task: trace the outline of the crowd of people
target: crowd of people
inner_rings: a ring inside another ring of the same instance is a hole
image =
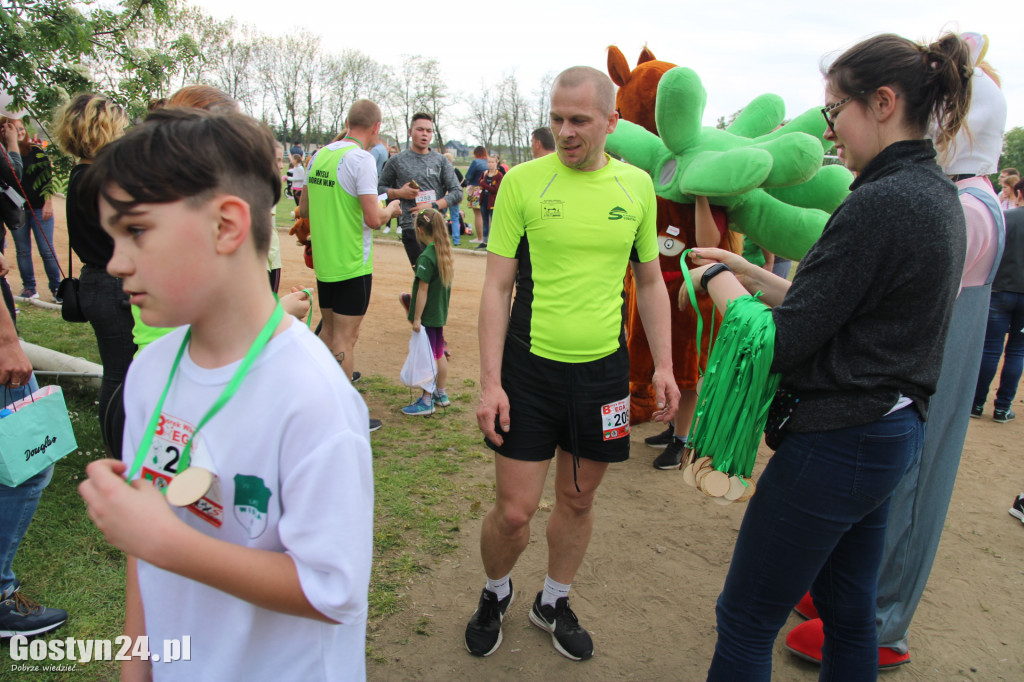
[[[90,517],[111,544],[127,554],[125,634],[157,640],[192,635],[191,659],[164,673],[214,679],[364,679],[364,647],[373,539],[372,432],[382,427],[355,390],[357,340],[372,294],[374,232],[396,219],[413,276],[411,291],[400,298],[413,332],[425,331],[436,366],[435,384],[401,412],[424,417],[449,404],[445,328],[456,265],[452,246],[471,233],[488,258],[479,309],[480,389],[477,423],[494,458],[495,496],[479,531],[483,588],[464,632],[468,653],[488,657],[501,646],[503,622],[516,596],[511,574],[525,549],[553,460],[555,500],[546,527],[547,573],[527,616],[561,655],[578,662],[594,656],[594,640],[570,605],[570,591],[591,542],[596,494],[610,466],[630,457],[629,358],[623,335],[623,282],[629,269],[653,363],[656,422],[672,425],[682,398],[673,369],[669,307],[690,305],[685,289],[671,302],[659,264],[656,186],[649,175],[604,151],[619,119],[612,79],[590,66],[562,70],[550,88],[550,126],[533,131],[533,160],[510,168],[481,145],[463,178],[450,157],[432,149],[435,122],[427,112],[412,116],[407,150],[390,149],[381,139],[382,111],[372,100],[356,100],[335,140],[309,154],[295,143],[288,150],[222,91],[192,85],[157,103],[136,126],[116,103],[98,93],[77,95],[57,114],[53,138],[75,161],[65,194],[70,248],[81,261],[77,302],[92,327],[104,368],[97,413],[111,458],[90,463],[80,490]],[[995,74],[957,34],[923,45],[888,33],[864,40],[831,62],[825,74],[824,138],[858,177],[791,279],[724,249],[699,247],[691,280],[721,310],[754,293],[770,309],[775,335],[772,369],[782,377],[772,408],[788,417],[770,426],[773,454],[748,505],[716,609],[717,641],[708,680],[770,680],[773,642],[793,608],[811,619],[786,636],[790,651],[821,664],[821,679],[874,680],[879,669],[909,662],[908,630],[935,557],[969,419],[983,416],[990,384],[1003,357],[992,419],[1009,423],[1024,360],[1024,183],[1014,168],[1003,169],[999,197],[986,175],[995,172],[1007,109]],[[53,245],[52,169],[18,117],[0,118],[4,184],[23,187],[31,224],[15,232],[23,298],[38,297],[31,261],[32,233],[54,298],[61,278]],[[52,471],[50,466],[20,486],[0,488],[0,635],[46,633],[67,621],[66,611],[40,605],[20,592],[12,560]],[[300,320],[314,303],[310,289],[277,296],[281,264],[273,211],[282,196],[285,157],[287,191],[308,226],[321,326],[315,334]],[[17,342],[12,295],[1,278],[6,305],[0,312],[0,379],[11,403],[37,389],[31,366]],[[147,679],[149,662],[126,661],[122,679]],[[266,399],[286,384],[303,386],[282,402]],[[1024,493],[1009,511],[1024,522]]]

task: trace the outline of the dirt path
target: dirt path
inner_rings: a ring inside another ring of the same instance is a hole
[[[634,427],[632,459],[611,469],[599,492],[593,542],[573,588],[573,607],[595,639],[595,657],[587,663],[573,663],[554,652],[547,636],[528,623],[527,613],[534,595],[544,581],[546,553],[543,530],[553,497],[549,487],[533,525],[535,535],[512,576],[520,593],[505,623],[503,646],[492,656],[482,660],[468,655],[462,641],[465,624],[475,606],[483,580],[478,551],[479,520],[464,522],[459,551],[439,559],[409,591],[406,611],[386,621],[374,637],[373,648],[386,661],[369,663],[368,674],[372,680],[703,680],[714,646],[714,604],[723,582],[744,506],[718,507],[682,484],[681,473],[652,470],[654,451],[645,447],[641,439],[659,430],[651,424]],[[1024,588],[1024,526],[1005,512],[1014,496],[1024,488],[1024,419],[1002,425],[990,421],[991,405],[985,419],[972,420],[938,558],[911,632],[911,664],[884,676],[891,680],[1024,680],[1024,619],[1020,606]],[[413,277],[399,242],[385,237],[375,245],[375,272],[372,299],[357,348],[357,369],[396,379],[407,348],[409,328],[396,301],[400,291],[407,291]],[[481,255],[459,252],[447,334],[452,354],[450,386],[478,380],[476,318],[485,260]],[[800,621],[793,615],[775,648],[776,680],[816,680],[817,668],[797,660],[782,649],[783,634]],[[283,232],[284,286],[311,283],[314,279]],[[21,291],[12,245],[7,251],[15,293]],[[58,226],[57,251],[66,259],[66,231]],[[481,465],[467,475],[493,480],[490,466]],[[767,451],[761,451],[755,477],[766,462]],[[1024,415],[1024,395],[1018,394],[1017,411]],[[387,422],[402,415],[378,415]],[[472,420],[472,410],[457,417]]]

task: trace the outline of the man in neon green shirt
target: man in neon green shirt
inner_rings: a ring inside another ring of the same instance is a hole
[[[354,350],[360,325],[369,303],[372,284],[372,231],[400,213],[399,201],[393,201],[385,208],[380,205],[377,194],[377,176],[375,159],[367,150],[378,143],[382,117],[379,107],[371,100],[359,100],[352,105],[346,120],[348,136],[323,148],[311,159],[306,188],[300,199],[300,215],[310,219],[314,269],[323,323],[321,337],[331,350],[349,379],[353,376]],[[371,419],[371,431],[381,427],[379,420]]]
[[[550,118],[558,152],[511,169],[498,192],[479,318],[482,396],[476,417],[488,445],[496,452],[497,500],[482,524],[481,551],[487,582],[466,632],[466,648],[474,655],[489,656],[501,643],[501,622],[514,595],[509,575],[530,537],[529,523],[538,506],[551,458],[556,460],[555,502],[547,528],[548,576],[530,611],[530,621],[550,634],[556,651],[576,661],[590,658],[593,642],[568,605],[568,591],[591,538],[593,498],[609,463],[628,459],[629,439],[628,355],[624,343],[622,312],[623,281],[627,264],[633,267],[640,313],[650,341],[655,367],[653,382],[660,410],[655,419],[668,422],[675,414],[679,395],[672,372],[669,330],[669,301],[660,270],[655,228],[656,204],[651,178],[638,169],[610,158],[604,151],[606,137],[616,126],[613,85],[605,74],[589,67],[573,67],[560,74],[552,87]]]

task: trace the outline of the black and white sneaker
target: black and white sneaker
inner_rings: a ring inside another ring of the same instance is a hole
[[[660,449],[665,448],[672,442],[674,435],[674,425],[670,423],[665,431],[653,436],[647,437],[645,440],[645,444],[650,447]]]
[[[686,440],[674,437],[673,436],[672,440],[661,454],[654,460],[653,464],[654,468],[664,470],[679,469],[681,464],[682,458],[687,445]]]
[[[1011,507],[1007,512],[1024,523],[1024,492],[1016,497]]]
[[[978,418],[982,417],[984,408],[984,404],[974,404],[971,409],[970,414],[971,418]]]
[[[570,659],[578,661],[591,658],[593,654],[593,644],[589,633],[579,625],[577,617],[569,606],[568,597],[563,597],[556,600],[555,606],[541,605],[542,592],[538,592],[529,616],[531,622],[538,627],[550,633],[554,647],[560,653]]]
[[[358,371],[354,371],[351,377],[350,378],[350,383],[355,383],[361,380],[361,373]]]
[[[6,638],[20,635],[28,637],[44,633],[57,628],[66,622],[68,615],[64,610],[46,607],[24,596],[19,592],[15,592],[6,599],[0,602],[0,638]]]
[[[376,431],[382,428],[383,424],[381,420],[373,418],[369,418],[369,431],[372,432]]]
[[[1005,423],[1013,420],[1016,416],[1012,409],[1007,409],[1003,410],[997,409],[993,413],[993,421],[997,423]]]
[[[499,600],[494,592],[483,589],[478,606],[466,627],[465,642],[467,650],[473,655],[483,657],[491,654],[498,649],[502,641],[502,634],[501,625],[509,607],[514,599],[514,590],[510,581],[510,592],[504,599]]]

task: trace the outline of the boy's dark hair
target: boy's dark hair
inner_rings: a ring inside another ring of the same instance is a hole
[[[248,116],[232,111],[211,112],[189,108],[167,108],[153,111],[144,122],[101,151],[83,179],[83,203],[95,216],[98,212],[98,201],[101,197],[117,210],[126,211],[138,204],[161,204],[185,200],[195,206],[223,193],[238,196],[250,204],[251,232],[258,253],[268,252],[272,226],[270,212],[281,196],[281,181],[276,164],[275,140],[269,129]],[[111,185],[117,185],[133,199],[127,202],[114,200],[110,195]]]
[[[434,121],[433,117],[431,114],[423,112],[418,112],[413,115],[412,120],[412,124],[419,120],[428,120],[432,122]]]

